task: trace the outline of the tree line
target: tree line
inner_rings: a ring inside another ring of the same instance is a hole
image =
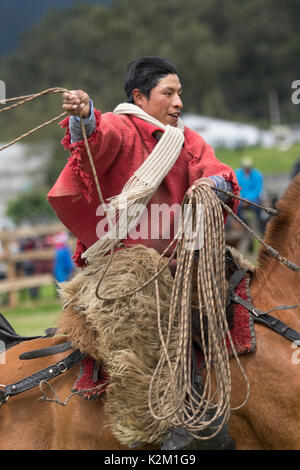
[[[98,105],[105,110],[110,109],[124,98],[122,78],[126,64],[134,58],[143,55],[159,55],[171,57],[178,66],[184,88],[184,102],[186,111],[221,117],[253,121],[267,125],[269,120],[269,92],[277,92],[284,122],[297,120],[298,111],[291,103],[291,83],[299,77],[299,7],[296,0],[243,0],[184,0],[152,0],[144,3],[139,0],[113,0],[110,6],[79,4],[64,12],[54,11],[27,34],[20,49],[0,62],[1,79],[6,82],[8,95],[13,96],[54,86],[64,86],[68,88],[85,88],[99,101]]]
[[[270,122],[269,96],[278,96],[282,123],[294,123],[298,121],[299,109],[291,100],[293,80],[300,79],[299,62],[300,45],[298,28],[300,12],[297,0],[225,0],[152,0],[147,2],[139,0],[112,0],[109,5],[79,3],[64,12],[52,10],[47,17],[28,32],[18,50],[0,60],[0,77],[6,84],[8,97],[18,96],[56,86],[72,89],[80,88],[86,90],[94,100],[95,106],[105,111],[111,110],[126,97],[123,88],[124,71],[128,62],[141,55],[157,55],[170,57],[177,65],[183,86],[184,111],[222,118],[254,123],[268,128]],[[0,115],[0,140],[6,141],[61,112],[61,99],[57,96],[50,96]],[[58,142],[62,132],[56,124],[32,137],[36,139],[48,138],[57,140],[56,152],[48,170],[49,181],[53,181],[64,161]]]

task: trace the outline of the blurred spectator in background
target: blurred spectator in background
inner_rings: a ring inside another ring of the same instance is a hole
[[[70,248],[68,244],[68,232],[63,231],[53,236],[53,243],[55,251],[54,265],[54,269],[53,271],[54,277],[57,282],[63,282],[69,280],[73,272],[74,268],[74,264],[72,258],[72,254]]]
[[[5,279],[7,275],[7,267],[6,263],[2,262],[0,262],[0,281]],[[8,295],[7,293],[3,293],[1,294],[0,295],[0,306],[5,305],[5,302],[6,304],[8,299]],[[0,240],[0,256],[4,255],[4,250],[2,244]]]
[[[35,262],[35,272],[36,274],[40,274],[53,273],[53,267],[54,263],[53,259],[47,259],[42,257],[41,259],[36,259]],[[40,250],[44,250],[46,249],[53,248],[52,240],[52,236],[41,236],[36,238],[36,248]]]
[[[295,177],[300,171],[300,157],[294,164],[293,168],[292,169],[291,175],[291,179],[295,178]]]
[[[236,175],[240,188],[241,186],[240,195],[241,197],[258,204],[262,204],[263,184],[263,177],[261,172],[253,166],[253,162],[251,157],[244,157],[241,161],[241,167],[235,171]],[[245,214],[245,210],[253,210],[256,216],[259,231],[263,233],[265,225],[265,221],[262,215],[262,211],[259,209],[249,205],[241,200],[238,208],[237,215],[247,224],[247,218]]]
[[[32,276],[36,274],[35,269],[35,262],[31,260],[27,260],[21,263],[25,276]],[[34,238],[27,238],[25,239],[20,241],[20,251],[35,250],[36,248],[36,242]],[[39,296],[39,287],[32,287],[27,290],[29,290],[29,294],[31,299],[37,299]],[[19,269],[19,267],[16,268]]]
[[[6,274],[7,268],[6,263],[4,263],[0,262],[0,280],[4,280],[6,278]],[[0,251],[1,253],[1,248]]]

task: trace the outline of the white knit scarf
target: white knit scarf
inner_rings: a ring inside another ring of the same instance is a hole
[[[124,186],[120,194],[110,198],[110,207],[108,208],[107,215],[110,230],[83,253],[82,258],[86,258],[88,262],[96,256],[105,255],[112,247],[117,245],[120,240],[126,238],[127,234],[138,224],[142,211],[138,214],[133,209],[132,214],[128,210],[133,204],[146,205],[176,161],[181,151],[184,140],[184,127],[183,123],[179,118],[177,127],[163,124],[134,104],[126,103],[121,103],[114,110],[114,114],[129,114],[137,117],[164,130],[163,134],[156,146],[141,166],[135,172]]]

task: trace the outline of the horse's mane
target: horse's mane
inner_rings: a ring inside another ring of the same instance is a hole
[[[283,195],[276,204],[276,209],[278,210],[279,214],[275,216],[268,222],[264,239],[265,243],[278,251],[282,255],[288,257],[287,255],[288,237],[292,226],[299,226],[299,218],[300,213],[299,209],[300,205],[300,172],[288,186]],[[258,261],[259,271],[265,272],[272,268],[275,261],[275,258],[262,246],[259,251],[257,261]]]

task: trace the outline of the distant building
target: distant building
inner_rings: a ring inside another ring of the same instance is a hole
[[[275,147],[275,136],[273,132],[269,131],[265,131],[253,125],[246,124],[206,117],[201,115],[185,114],[183,117],[184,124],[199,133],[206,141],[210,145],[215,148],[224,148],[235,149],[243,147],[256,146],[260,146],[266,148],[270,148]]]

